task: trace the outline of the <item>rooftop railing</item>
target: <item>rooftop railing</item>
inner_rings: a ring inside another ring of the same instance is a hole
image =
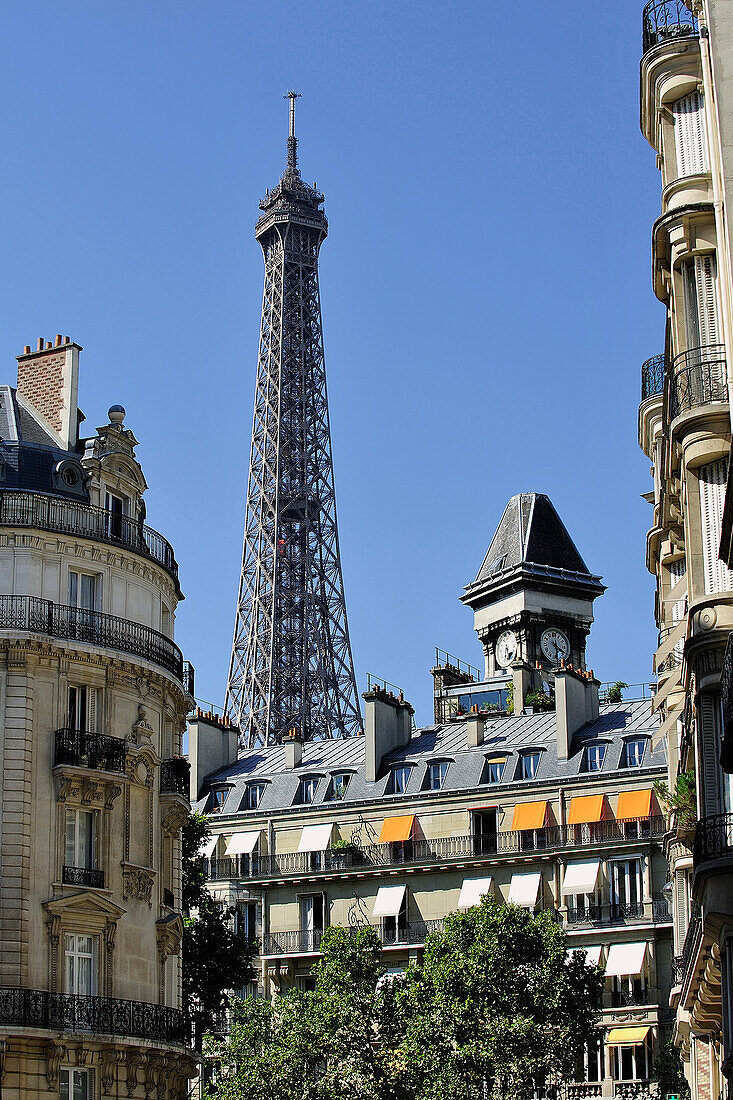
[[[67,765],[111,772],[124,772],[125,764],[125,744],[122,738],[65,728],[54,731],[54,766]]]
[[[643,9],[643,52],[645,53],[659,44],[673,40],[698,35],[697,19],[682,0],[650,0]]]
[[[642,402],[653,396],[662,395],[664,385],[667,360],[663,353],[647,359],[642,365],[641,372],[641,398]]]
[[[723,344],[714,344],[688,350],[675,357],[672,364],[672,377],[670,391],[670,419],[674,420],[680,414],[714,403],[726,403],[728,399],[725,348]]]
[[[181,1011],[163,1005],[101,997],[51,993],[47,991],[15,988],[0,988],[0,1027],[36,1028],[116,1035],[184,1045],[187,1037],[184,1017]]]
[[[397,866],[405,864],[428,864],[464,860],[468,857],[485,858],[502,855],[525,854],[561,849],[620,843],[628,843],[630,839],[661,838],[666,828],[664,816],[623,822],[603,821],[586,826],[560,825],[533,831],[510,831],[480,836],[462,836],[432,839],[421,838],[403,842],[371,845],[348,849],[268,855],[244,855],[228,857],[213,857],[205,861],[205,876],[211,880],[232,879],[261,879],[291,875],[308,875],[328,872]]]
[[[0,526],[36,527],[41,529],[116,545],[151,559],[167,571],[178,584],[178,567],[171,544],[155,530],[130,517],[88,504],[36,493],[10,490],[4,490],[0,496]]]
[[[168,637],[153,629],[131,621],[84,608],[56,604],[38,597],[9,595],[0,595],[0,629],[33,632],[118,650],[147,660],[164,668],[181,682],[183,673],[183,658],[180,650]]]

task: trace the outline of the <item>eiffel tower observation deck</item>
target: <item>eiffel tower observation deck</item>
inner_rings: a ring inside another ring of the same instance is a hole
[[[303,181],[298,168],[295,129],[296,92],[289,92],[290,118],[286,170],[276,187],[259,203],[263,212],[254,231],[264,253],[265,274],[242,563],[225,712],[240,729],[242,749],[272,743],[294,735],[306,740],[349,736],[361,732],[362,726],[348,629],[339,550],[318,277],[318,255],[328,230],[321,193]]]

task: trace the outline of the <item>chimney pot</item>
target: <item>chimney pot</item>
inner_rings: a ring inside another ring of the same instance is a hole
[[[52,347],[52,343],[51,341],[47,341],[46,344],[46,349],[51,349]]]
[[[56,334],[55,341],[55,346],[59,347],[62,343],[62,335],[60,334]]]
[[[44,341],[43,337],[39,337],[37,343],[37,350],[39,351],[43,350],[44,345]]]
[[[24,354],[28,354],[32,351],[30,345],[25,345],[24,348]]]
[[[67,344],[71,343],[70,342],[70,337],[68,336],[67,335],[64,339],[64,343]]]

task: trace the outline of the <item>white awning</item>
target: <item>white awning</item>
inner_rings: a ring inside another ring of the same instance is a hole
[[[642,973],[647,947],[647,942],[613,944],[609,949],[606,967],[606,976],[637,976]]]
[[[533,908],[536,904],[538,892],[542,878],[541,872],[529,872],[525,873],[516,873],[512,875],[508,899],[508,903]]]
[[[576,951],[584,950],[586,953],[585,965],[589,966],[598,966],[602,949],[602,944],[593,944],[586,946],[578,945],[572,948],[566,949],[566,955],[570,956]]]
[[[216,847],[219,837],[218,833],[217,835],[210,835],[202,845],[199,853],[206,858],[211,858]]]
[[[375,901],[372,915],[375,917],[398,916],[402,905],[406,889],[406,884],[393,886],[383,886],[379,888]]]
[[[333,822],[328,824],[308,825],[303,827],[298,848],[299,853],[307,853],[319,851],[325,851],[328,847],[330,842],[333,826]]]
[[[234,856],[242,854],[250,854],[254,849],[261,834],[261,830],[257,830],[233,834],[228,840],[225,851],[226,856]]]
[[[600,865],[600,860],[579,861],[569,862],[566,868],[562,888],[562,895],[593,893],[596,887]]]
[[[472,907],[479,904],[483,896],[491,892],[492,880],[491,876],[486,878],[466,879],[463,881],[457,907],[459,909]]]

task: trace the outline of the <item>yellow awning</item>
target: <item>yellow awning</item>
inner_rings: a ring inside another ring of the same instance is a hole
[[[547,800],[528,803],[516,804],[512,824],[512,831],[533,830],[544,828],[547,809]]]
[[[617,811],[617,819],[648,818],[651,812],[652,789],[644,789],[620,792]]]
[[[398,817],[386,818],[383,823],[379,838],[379,843],[384,843],[406,841],[410,839],[415,815],[408,815]]]
[[[607,1045],[634,1045],[644,1041],[650,1030],[650,1025],[633,1027],[623,1027],[611,1029],[606,1040]]]
[[[572,797],[568,815],[568,825],[575,825],[600,822],[602,818],[604,795],[598,795]]]

